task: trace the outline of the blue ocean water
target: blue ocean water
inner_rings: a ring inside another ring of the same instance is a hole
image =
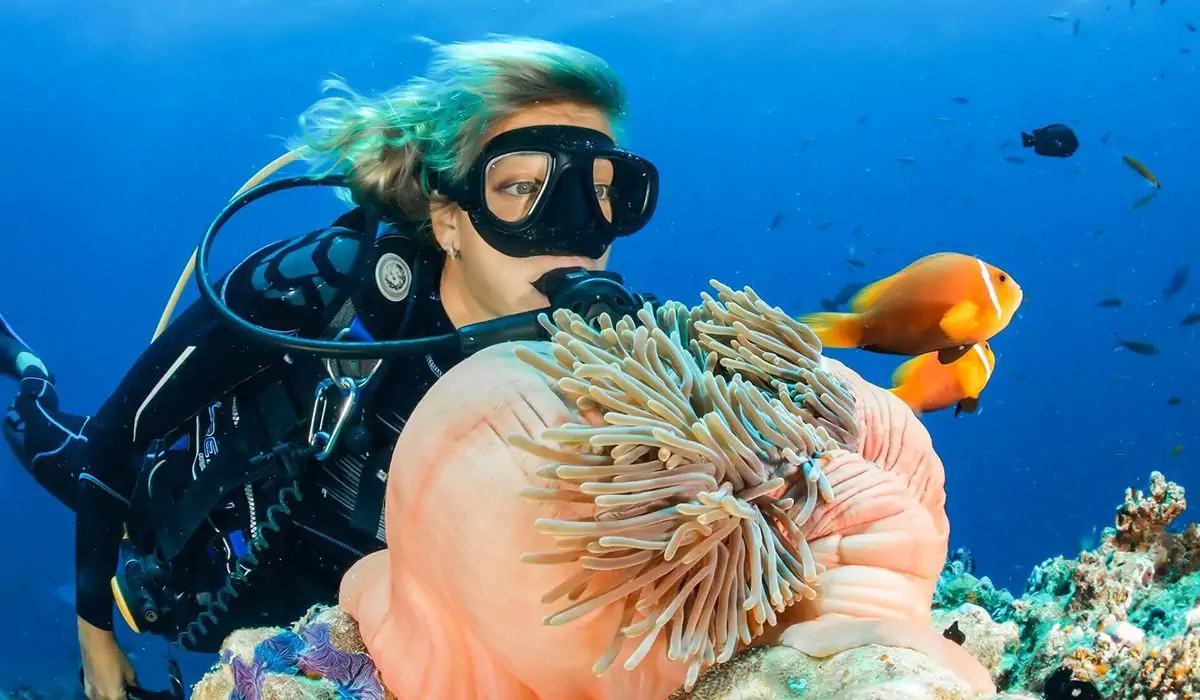
[[[336,72],[362,91],[384,90],[422,71],[430,51],[415,35],[443,42],[483,38],[489,32],[533,35],[580,45],[608,59],[624,75],[634,103],[627,145],[657,162],[664,180],[659,210],[650,228],[620,244],[611,263],[637,288],[692,303],[711,277],[733,286],[752,285],[765,299],[795,313],[815,310],[847,282],[875,280],[930,252],[953,250],[980,256],[1014,275],[1026,300],[1012,325],[992,342],[998,365],[978,415],[925,417],[947,471],[952,545],[973,549],[982,572],[1018,592],[1031,566],[1058,553],[1074,554],[1092,528],[1108,525],[1126,486],[1144,486],[1152,469],[1195,489],[1200,366],[1194,346],[1200,326],[1179,326],[1196,307],[1197,283],[1166,299],[1163,291],[1176,269],[1197,259],[1195,167],[1200,158],[1200,33],[1200,5],[1181,0],[1011,0],[1001,3],[855,0],[661,1],[421,2],[322,0],[198,2],[6,0],[0,4],[0,52],[5,94],[0,111],[0,308],[56,371],[65,407],[87,413],[98,406],[146,344],[180,269],[211,219],[241,182],[280,153],[299,113],[317,98],[320,81]],[[0,527],[6,563],[0,586],[8,628],[0,647],[0,686],[71,684],[78,665],[71,598],[72,519],[4,453],[0,455]],[[218,270],[264,243],[324,226],[342,207],[325,193],[305,191],[274,196],[238,218],[213,257]],[[1046,159],[1019,148],[1019,132],[1054,122],[1070,123],[1083,144],[1070,160]],[[124,635],[149,685],[162,685],[161,645]],[[898,358],[832,351],[871,380],[886,384]],[[1150,166],[1164,184],[1153,202],[1131,209],[1151,189],[1120,158],[1128,153]],[[1148,357],[1113,348],[1117,337],[1152,340],[1162,352]],[[1108,295],[1124,299],[1122,309],[1096,307]],[[208,660],[190,659],[191,681]]]

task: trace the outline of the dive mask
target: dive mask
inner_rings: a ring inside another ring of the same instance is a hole
[[[616,147],[614,141],[602,132],[577,126],[553,125],[521,128],[499,134],[487,143],[483,152],[462,180],[453,182],[430,172],[430,185],[464,209],[486,244],[510,258],[548,255],[600,258],[617,237],[631,235],[645,226],[653,215],[658,195],[658,173],[652,162]]]

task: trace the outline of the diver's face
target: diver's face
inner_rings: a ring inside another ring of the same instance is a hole
[[[458,250],[459,257],[447,256],[442,283],[442,298],[448,314],[456,327],[484,321],[498,317],[545,307],[550,302],[531,285],[549,271],[565,267],[582,267],[589,270],[603,270],[610,252],[597,259],[573,256],[509,257],[490,247],[476,230],[467,213],[452,202],[435,208],[432,214],[433,231],[440,247],[448,251]],[[594,107],[570,102],[537,105],[525,109],[495,123],[486,136],[485,142],[506,131],[533,126],[562,125],[589,128],[613,137],[612,126],[606,115]],[[596,172],[596,182],[604,182],[603,173]],[[597,167],[606,167],[598,161]]]

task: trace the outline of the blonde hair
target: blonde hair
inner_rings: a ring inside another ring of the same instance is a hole
[[[300,116],[301,131],[291,144],[321,174],[346,174],[353,203],[377,207],[385,217],[423,223],[429,220],[431,199],[429,173],[460,181],[483,149],[486,132],[495,121],[537,103],[573,101],[593,106],[607,114],[617,128],[627,112],[626,92],[613,69],[599,57],[576,47],[530,38],[497,38],[485,41],[438,45],[427,73],[374,98],[360,95],[339,78],[325,81],[324,90],[344,93],[321,99]]]

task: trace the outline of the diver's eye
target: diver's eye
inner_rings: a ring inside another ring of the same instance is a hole
[[[529,196],[537,193],[540,188],[540,184],[533,181],[520,181],[501,188],[501,192],[514,196]]]
[[[1003,273],[999,275],[999,281],[1004,284],[1007,280],[1007,276]]]
[[[598,200],[603,201],[610,199],[611,193],[611,185],[605,184],[596,184],[594,187],[596,196]]]

